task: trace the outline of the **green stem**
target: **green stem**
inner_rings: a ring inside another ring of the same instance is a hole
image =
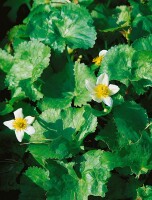
[[[111,0],[108,0],[106,6],[108,8],[110,6]]]
[[[40,142],[35,142],[37,141],[34,142],[22,143],[19,145],[23,145],[34,144],[48,144],[48,142],[52,142],[54,140],[50,139],[45,139]]]
[[[104,109],[101,111],[97,110],[92,108],[92,113],[97,117],[105,116],[106,115],[110,113],[112,109],[112,107],[109,107],[105,106],[105,105],[102,101],[102,105]]]
[[[113,107],[107,107],[109,108],[108,110],[106,105],[105,107],[105,105],[102,101],[102,105],[104,109],[105,114],[109,114],[111,112],[112,108]]]

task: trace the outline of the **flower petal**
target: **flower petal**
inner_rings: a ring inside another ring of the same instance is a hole
[[[97,79],[97,84],[96,82],[97,86],[99,84],[107,85],[108,87],[109,82],[109,78],[107,74],[105,73],[101,74]]]
[[[16,137],[19,142],[21,142],[24,136],[24,131],[23,130],[19,131],[15,130]]]
[[[97,102],[100,103],[101,103],[103,99],[99,98],[94,95],[91,95],[92,99]]]
[[[86,88],[87,88],[90,93],[94,93],[94,91],[95,85],[90,82],[91,81],[86,80],[85,83]]]
[[[17,109],[14,113],[15,119],[18,118],[24,118],[22,110],[22,108]]]
[[[113,95],[117,93],[120,89],[117,85],[110,84],[109,86],[110,94],[111,95]]]
[[[10,129],[13,130],[14,129],[13,124],[14,120],[8,120],[10,121],[6,121],[2,123]]]
[[[105,56],[108,51],[107,50],[103,50],[99,52],[99,56]]]
[[[34,127],[30,126],[28,126],[25,130],[25,132],[29,135],[31,135],[35,133],[35,131]]]
[[[110,107],[112,107],[113,101],[111,97],[105,97],[107,98],[103,98],[103,102]]]
[[[35,118],[36,117],[29,116],[25,117],[25,118],[27,122],[27,124],[32,124],[34,122]]]

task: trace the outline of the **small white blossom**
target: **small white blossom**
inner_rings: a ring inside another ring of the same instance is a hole
[[[22,108],[17,109],[14,113],[15,119],[7,121],[6,120],[3,124],[9,128],[9,129],[14,130],[18,141],[21,142],[24,136],[24,132],[25,132],[29,135],[31,135],[35,133],[35,130],[31,125],[33,122],[35,118],[31,116],[28,116],[24,118],[22,110]]]
[[[99,52],[99,56],[105,56],[108,51],[107,50],[103,50]]]
[[[115,94],[119,91],[119,87],[115,85],[111,84],[109,86],[109,78],[107,74],[105,73],[104,73],[100,75],[97,79],[96,85],[91,83],[90,81],[86,80],[85,84],[86,86],[86,87],[90,93],[91,96],[94,101],[99,102],[97,103],[103,102],[110,107],[112,106],[113,102],[111,97],[110,96]]]
[[[99,56],[95,57],[92,61],[93,62],[97,65],[99,66],[101,63],[104,57],[108,51],[107,50],[103,50],[99,52]]]

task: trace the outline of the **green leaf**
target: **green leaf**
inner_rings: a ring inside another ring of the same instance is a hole
[[[28,115],[35,117],[37,117],[38,113],[34,106],[33,106],[27,102],[20,100],[16,99],[16,101],[13,99],[11,99],[10,103],[13,104],[14,104],[14,111],[18,109],[19,108],[23,108],[23,112],[24,116],[30,116]],[[13,102],[14,101],[16,102]]]
[[[68,164],[54,162],[56,161],[51,161],[48,161],[48,165],[47,168],[49,169],[50,173],[50,189],[47,194],[47,200],[52,200],[61,199],[65,200],[69,199],[82,198],[80,199],[85,200],[88,198],[84,195],[86,191],[82,190],[82,194],[81,191],[79,189],[79,180],[73,168],[73,164],[68,163]]]
[[[85,120],[85,121],[82,127],[81,128],[80,133],[77,134],[78,140],[82,142],[87,135],[91,133],[93,134],[96,130],[97,126],[97,117],[95,117],[92,113],[92,111],[90,107],[88,106],[86,106],[84,107],[85,111],[83,115],[83,116]]]
[[[150,200],[152,199],[152,186],[146,185],[144,186],[143,186],[137,189],[137,198],[135,199],[139,199]]]
[[[7,159],[6,155],[2,155],[2,151],[1,153],[1,161],[0,170],[1,174],[0,179],[1,185],[0,190],[4,191],[15,190],[19,188],[19,185],[16,180],[19,176],[21,172],[23,169],[24,165],[21,159],[16,155],[14,157],[14,158]],[[13,155],[13,152],[10,152],[10,155]],[[15,157],[16,156],[16,159]]]
[[[108,8],[103,4],[98,4],[100,5],[96,5],[96,6],[92,12],[93,13],[91,13],[97,27],[101,32],[112,32],[117,31],[129,26],[130,24],[130,15],[131,13],[129,7],[124,5],[120,6],[115,7],[117,8],[112,9]]]
[[[51,96],[48,98],[44,98],[44,103],[43,101],[41,106],[39,107],[43,109],[49,107],[60,108],[69,107],[74,96],[74,102],[75,106],[81,106],[87,104],[87,100],[88,101],[92,100],[88,91],[85,86],[85,81],[86,79],[92,81],[90,82],[95,82],[95,76],[87,66],[78,62],[75,62],[75,65],[69,63],[69,64],[65,66],[65,68],[58,73],[52,73],[51,71],[45,75],[45,79],[46,79],[50,80],[42,87],[43,93],[47,96]],[[48,88],[48,83],[49,85],[49,91]],[[74,67],[74,72],[73,70]]]
[[[32,72],[32,81],[34,82],[39,77],[40,77],[43,71],[47,66],[48,68],[50,57],[50,48],[47,46],[46,46],[40,42],[36,40],[32,40],[32,41],[22,43],[16,48],[15,55],[15,59],[17,60],[21,60],[25,62],[29,62],[30,64],[34,66]],[[40,50],[41,48],[41,52]]]
[[[134,60],[134,66],[136,69],[135,74],[137,75],[135,76],[139,78],[137,79],[146,79],[152,82],[152,70],[150,66],[151,66],[152,58],[151,52],[149,51],[138,51],[140,52],[136,52],[133,58]]]
[[[150,35],[148,36],[143,38],[139,38],[139,39],[134,41],[132,45],[134,49],[136,49],[138,51],[144,51],[142,50],[147,51],[152,51],[152,35]]]
[[[61,112],[61,117],[62,121],[57,121],[58,125],[57,130],[57,134],[58,136],[51,142],[50,147],[50,153],[51,157],[55,158],[62,159],[65,157],[70,157],[80,151],[80,144],[77,140],[75,136],[76,134],[76,132],[78,132],[83,124],[84,124],[84,120],[83,116],[84,110],[83,108],[69,108]]]
[[[118,174],[113,174],[111,178],[109,179],[108,186],[108,191],[106,195],[106,199],[110,200],[125,199],[135,199],[136,195],[136,190],[139,186],[140,184],[136,178],[132,176],[128,177],[127,178]]]
[[[59,109],[48,109],[43,112],[42,113],[38,118],[33,124],[34,127],[36,131],[36,133],[31,136],[30,142],[42,142],[47,138],[42,134],[45,134],[45,132],[49,132],[50,138],[53,138],[51,139],[58,137],[57,130],[59,128],[58,125],[61,124],[57,121],[61,119],[60,114],[61,116],[61,110]]]
[[[61,110],[49,109],[42,113],[37,122],[36,120],[33,125],[36,131],[37,132],[31,136],[30,142],[36,144],[31,144],[28,150],[29,150],[34,157],[35,157],[42,165],[49,156],[49,158],[62,159],[77,154],[80,150],[80,146],[86,136],[90,133],[95,131],[97,125],[97,121],[96,117],[92,115],[91,110],[88,108],[74,108],[67,108],[69,109]],[[45,143],[43,144],[45,151],[45,153],[42,149],[40,143]],[[44,155],[41,153],[44,152]]]
[[[27,96],[33,100],[38,100],[42,98],[42,94],[38,91],[39,87],[36,88],[34,84],[41,75],[44,69],[49,65],[50,49],[49,47],[48,47],[36,40],[33,40],[33,41],[21,43],[16,50],[14,58],[15,60],[13,65],[6,77],[6,82],[9,87],[10,90],[11,88],[13,92],[16,92],[16,87],[21,87],[20,90],[22,89],[23,93],[24,91],[26,95]],[[41,51],[38,50],[41,49]]]
[[[3,122],[12,119],[11,116],[12,115],[10,115],[3,117],[1,115],[1,120],[0,143],[0,189],[1,191],[5,191],[7,192],[13,190],[18,190],[19,188],[19,184],[18,180],[21,175],[24,168],[24,164],[23,159],[26,148],[25,146],[21,146],[17,140],[15,134],[15,132],[10,130],[6,127],[6,129],[2,124]]]
[[[142,174],[146,174],[148,171],[152,169],[152,164],[151,160],[152,156],[152,140],[148,135],[146,132],[142,132],[142,135],[140,139],[135,143],[134,143],[127,145],[123,148],[116,154],[121,158],[123,167],[129,166],[131,168],[132,172],[136,174],[138,177]]]
[[[13,46],[15,50],[19,44],[25,41],[25,40],[28,36],[24,33],[26,33],[26,25],[18,25],[16,26],[15,26],[11,29],[10,30],[8,33],[8,39],[9,41]]]
[[[80,142],[77,140],[76,133],[81,130],[81,128],[85,122],[85,120],[83,116],[84,110],[84,108],[70,108],[63,110],[49,109],[42,113],[38,119],[33,125],[36,131],[36,133],[35,134],[31,136],[30,142],[36,144],[31,144],[29,148],[30,151],[33,156],[42,164],[45,162],[46,158],[50,157],[48,158],[62,159],[66,157],[70,157],[73,155],[77,154],[80,150]],[[43,145],[46,150],[46,151],[43,156],[42,153],[41,146],[38,150],[37,148],[41,145],[36,145],[42,143],[47,143]]]
[[[152,86],[152,73],[151,64],[152,60],[151,51],[138,51],[134,54],[133,58],[133,62],[135,70],[134,71],[134,78],[132,78],[132,81],[131,81],[136,90],[137,93],[139,94],[143,94],[149,86]]]
[[[42,200],[46,199],[46,191],[45,191],[40,187],[38,185],[34,184],[34,182],[30,179],[24,174],[23,174],[21,178],[20,187],[20,192],[21,192],[19,196],[19,200],[34,200],[32,199]]]
[[[122,27],[127,26],[131,25],[130,24],[131,16],[130,17],[131,11],[130,13],[130,8],[127,6],[121,5],[123,6],[117,6],[114,12],[113,18],[116,18],[117,19],[116,23],[120,26]]]
[[[140,16],[134,19],[133,23],[132,25],[133,29],[131,33],[131,39],[134,40],[144,36],[146,36],[150,34],[151,34],[152,30],[152,15],[148,15],[146,16]],[[139,31],[140,29],[140,33]]]
[[[82,180],[84,180],[84,184],[83,188],[87,188],[86,189],[89,195],[91,195],[105,197],[105,193],[107,192],[107,183],[110,176],[110,171],[112,170],[117,166],[120,161],[118,158],[111,153],[110,152],[106,152],[99,150],[93,150],[88,152],[82,156],[83,160],[81,163],[80,170],[80,171],[82,175]]]
[[[36,141],[34,145],[34,141],[32,145],[32,141],[28,148],[28,151],[32,154],[35,159],[40,165],[45,166],[46,160],[50,158],[50,154],[49,145],[44,143],[48,141],[47,140],[45,141],[43,137],[41,142],[37,142],[36,144]]]
[[[151,7],[146,3],[144,3],[141,1],[138,2],[133,0],[129,0],[129,2],[131,5],[132,10],[131,14],[132,20],[132,25],[131,38],[134,42],[134,40],[147,35],[151,34],[152,29],[152,25],[151,21],[152,21]]]
[[[148,117],[146,112],[140,105],[135,103],[136,102],[126,102],[122,104],[113,109],[114,119],[117,129],[120,134],[121,142],[123,142],[119,145],[124,145],[131,142],[137,142],[137,140],[139,140],[141,136],[141,131],[143,131],[146,126],[148,122]]]
[[[36,87],[35,85],[30,78],[29,79],[21,80],[19,84],[19,85],[24,91],[26,96],[34,101],[38,100],[43,98],[43,95],[40,91],[39,86]]]
[[[62,109],[67,108],[71,106],[71,102],[73,97],[72,95],[71,97],[67,95],[66,98],[53,98],[49,97],[51,98],[44,97],[42,101],[38,103],[39,108],[43,111],[49,108],[54,108],[59,109],[64,108]]]
[[[115,95],[112,97],[113,101],[113,106],[117,106],[123,103],[124,103],[124,96],[118,93],[119,94]]]
[[[16,88],[18,85],[20,83],[18,82],[27,78],[31,78],[32,77],[32,73],[33,67],[30,62],[19,61],[18,63],[13,64],[13,65],[6,77],[6,82],[10,89]]]
[[[81,157],[79,161],[77,161],[78,166],[77,164],[74,168],[74,163],[60,163],[60,165],[54,161],[50,161],[48,162],[48,166],[50,173],[50,178],[51,176],[50,182],[51,188],[47,195],[49,200],[54,199],[78,199],[87,200],[89,195],[99,196],[104,197],[106,192],[107,192],[107,188],[106,185],[110,176],[110,171],[115,168],[118,159],[109,152],[105,152],[98,150],[94,150],[86,153],[82,156]],[[80,178],[76,175],[79,174]],[[57,191],[60,190],[60,193]]]
[[[47,6],[46,7],[44,6],[43,12],[41,11],[35,11],[36,9],[39,10],[39,7],[36,7],[32,12],[37,13],[31,16],[27,27],[27,31],[31,38],[34,38],[39,39],[45,43],[51,46],[52,48],[61,52],[64,50],[66,45],[67,45],[71,48],[80,48],[87,49],[94,46],[95,41],[96,37],[96,33],[94,28],[92,25],[93,22],[91,17],[87,10],[83,7],[70,3],[63,6],[62,5],[61,11]]]
[[[48,1],[44,0],[34,0],[32,8],[34,8],[41,4],[48,4],[52,6],[53,7],[58,7],[62,6],[67,3],[67,0],[46,0]]]
[[[83,6],[88,7],[92,2],[93,4],[93,0],[73,0],[73,2],[76,1],[78,1],[79,4]]]
[[[25,175],[30,179],[37,185],[43,189],[47,191],[49,187],[49,179],[50,181],[49,175],[49,171],[45,171],[44,169],[36,167],[29,167],[27,171],[26,169]]]
[[[41,106],[39,107],[43,109],[49,107],[60,108],[69,107],[74,96],[74,104],[77,106],[81,106],[87,104],[87,100],[88,101],[92,100],[88,91],[85,86],[85,81],[86,79],[92,81],[90,82],[95,82],[95,77],[93,73],[87,66],[76,61],[74,67],[72,62],[70,65],[70,63],[65,66],[59,73],[52,73],[52,71],[47,71],[47,73],[44,77],[44,78],[49,81],[45,83],[42,88],[43,94],[49,98],[44,98],[44,103],[43,101]],[[48,88],[48,84],[49,86],[49,91]]]
[[[75,131],[79,131],[82,125],[82,123],[83,125],[85,121],[83,117],[84,112],[84,108],[69,108],[67,109],[62,111],[61,113],[61,117],[63,121],[63,128],[65,129],[70,127],[71,128],[75,129]]]
[[[63,136],[61,136],[56,139],[54,139],[50,145],[50,149],[49,147],[50,153],[50,158],[55,159],[64,160],[62,159],[68,158],[72,158],[72,157],[80,152],[80,145],[77,141],[73,140],[70,141]],[[63,134],[65,133],[66,135],[69,134],[71,133],[69,132],[73,132],[73,130],[69,128],[69,129],[64,131]]]
[[[13,105],[7,104],[4,102],[0,102],[0,115],[5,115],[12,112],[14,109],[12,106]]]
[[[100,141],[100,140],[105,142],[108,146],[110,150],[114,150],[118,149],[119,146],[118,139],[120,137],[117,131],[116,125],[115,125],[113,120],[108,121],[108,124],[103,128],[101,128],[99,134],[96,136],[96,140],[99,141]]]
[[[95,77],[93,73],[87,66],[82,63],[81,65],[79,62],[76,62],[74,66],[75,85],[74,96],[74,102],[75,106],[78,106],[87,105],[85,104],[89,101],[91,101],[91,97],[88,91],[85,86],[85,81],[88,80],[93,83],[95,83]]]
[[[59,30],[61,34],[65,39],[69,47],[74,49],[76,48],[80,48],[87,49],[94,46],[95,41],[96,37],[96,33],[94,27],[92,26],[93,22],[93,21],[88,11],[83,7],[77,6],[71,3],[72,4],[68,4],[62,8],[61,12],[62,20],[56,23],[57,26],[59,26]],[[75,19],[72,21],[71,23],[71,19]],[[89,33],[89,34],[86,33],[90,32]],[[67,19],[65,20],[62,19]]]
[[[132,57],[134,52],[133,48],[127,45],[117,45],[119,46],[112,47],[112,48],[108,50],[108,52],[102,62],[102,66],[101,66],[99,71],[99,75],[105,72],[109,75],[111,81],[112,80],[117,80],[125,84],[126,85],[128,85],[129,81],[129,79],[131,79],[132,61]]]
[[[8,73],[11,68],[13,64],[13,56],[12,56],[5,51],[1,49],[0,50],[0,69],[1,69],[6,73]]]
[[[142,79],[141,79],[138,77],[136,78],[140,80],[136,81],[132,81],[132,85],[133,85],[137,94],[142,95],[146,92],[148,91],[146,90],[150,89],[148,88],[152,86],[152,84],[150,80]]]
[[[45,110],[45,109],[54,108],[60,108],[60,109],[68,107],[71,105],[71,102],[73,98],[74,83],[73,68],[73,63],[67,63],[65,66],[64,63],[59,63],[55,61],[54,60],[55,67],[54,65],[55,70],[51,68],[47,68],[44,72],[42,76],[43,85],[42,86],[42,92],[44,95],[44,101],[40,102],[39,105],[40,109]],[[55,69],[59,66],[58,65],[63,67],[61,69]],[[57,57],[56,60],[61,59]]]

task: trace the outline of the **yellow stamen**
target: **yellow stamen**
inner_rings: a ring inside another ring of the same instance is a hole
[[[101,62],[102,61],[104,56],[97,56],[99,57],[95,57],[92,61],[93,62],[97,65],[100,66]]]
[[[104,98],[109,96],[110,95],[110,91],[108,87],[108,86],[101,84],[98,85],[94,88],[95,94],[97,98]]]
[[[19,131],[24,130],[27,128],[27,120],[22,118],[16,118],[14,122],[13,121],[13,126],[15,130]]]

